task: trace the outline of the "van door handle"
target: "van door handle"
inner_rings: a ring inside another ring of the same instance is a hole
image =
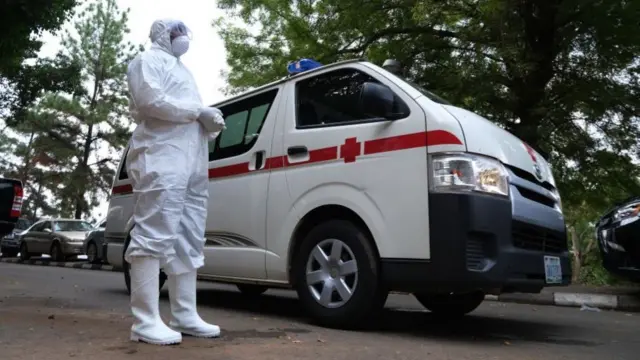
[[[292,146],[287,149],[287,154],[290,156],[304,155],[308,153],[308,150],[306,146]]]

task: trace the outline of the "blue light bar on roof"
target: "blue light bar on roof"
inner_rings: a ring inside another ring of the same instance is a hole
[[[314,60],[306,58],[304,58],[297,61],[292,61],[287,65],[287,69],[289,74],[295,74],[303,72],[317,68],[323,66],[322,64]]]

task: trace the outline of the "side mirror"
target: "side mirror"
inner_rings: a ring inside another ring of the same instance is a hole
[[[365,82],[361,91],[360,100],[360,105],[364,114],[366,114],[372,117],[384,118],[390,120],[395,120],[402,117],[403,114],[394,113],[394,108],[396,104],[395,95],[389,87],[378,83],[370,82]]]

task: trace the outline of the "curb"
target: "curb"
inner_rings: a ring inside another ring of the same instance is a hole
[[[50,266],[68,268],[89,270],[104,271],[110,271],[119,272],[123,269],[111,265],[101,264],[91,264],[84,262],[57,262],[45,260],[23,260],[15,258],[0,258],[0,262],[6,263],[19,264],[29,265],[46,266]]]
[[[590,309],[584,309],[590,311],[609,310],[635,312],[640,312],[640,296],[628,295],[617,295],[601,294],[579,293],[556,292],[554,293],[540,293],[536,294],[518,293],[509,293],[498,295],[485,295],[485,301],[508,303],[515,303],[531,305],[539,305],[582,308],[584,306]],[[395,294],[406,295],[411,295],[410,293],[402,292],[391,292]]]
[[[551,292],[547,293],[530,294],[522,293],[509,293],[498,295],[485,295],[485,301],[526,304],[533,305],[541,305],[582,308],[584,306],[591,308],[586,310],[599,311],[592,308],[611,310],[635,312],[640,312],[640,296],[626,295],[593,294],[587,293],[582,293]],[[45,260],[30,260],[24,261],[17,258],[0,258],[0,262],[18,264],[59,267],[99,271],[122,272],[121,268],[112,265],[98,264],[89,264],[85,262],[56,262]],[[391,292],[396,294],[409,295],[411,293],[400,292]]]
[[[497,296],[493,295],[486,295],[485,300],[511,303],[515,303],[539,305],[547,305],[567,307],[584,307],[612,310],[636,312],[640,312],[640,296],[628,295],[615,295],[603,294],[554,292],[555,293],[546,293],[532,294],[516,293],[502,294]],[[587,309],[593,311],[594,309]]]

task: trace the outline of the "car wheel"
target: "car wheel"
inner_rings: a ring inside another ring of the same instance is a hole
[[[94,242],[90,242],[87,248],[87,254],[88,262],[92,264],[96,264],[100,262],[100,260],[98,257],[98,250],[96,245]]]
[[[61,262],[65,261],[65,256],[59,243],[55,241],[51,247],[50,252],[51,260],[55,262]]]
[[[268,290],[268,287],[260,285],[248,284],[237,284],[236,286],[241,293],[248,296],[257,296],[262,294]]]
[[[431,294],[419,293],[413,294],[416,298],[424,307],[438,317],[452,318],[463,316],[475,310],[484,300],[484,293],[479,291],[460,294]]]
[[[128,239],[123,250],[123,257],[122,262],[123,266],[123,270],[125,281],[127,292],[130,296],[131,292],[131,287],[130,268],[130,264],[124,259],[124,255],[129,244]],[[161,269],[159,273],[159,288],[161,291],[167,279],[167,275]]]
[[[28,251],[27,245],[24,241],[21,243],[20,250],[20,259],[24,261],[25,261],[29,260],[31,256]]]
[[[389,292],[383,287],[379,278],[379,263],[377,254],[371,244],[367,234],[349,221],[339,220],[331,220],[318,225],[310,231],[302,241],[299,250],[294,256],[292,274],[299,299],[310,314],[320,325],[338,328],[355,328],[365,324],[365,320],[371,319],[374,314],[383,307]]]

